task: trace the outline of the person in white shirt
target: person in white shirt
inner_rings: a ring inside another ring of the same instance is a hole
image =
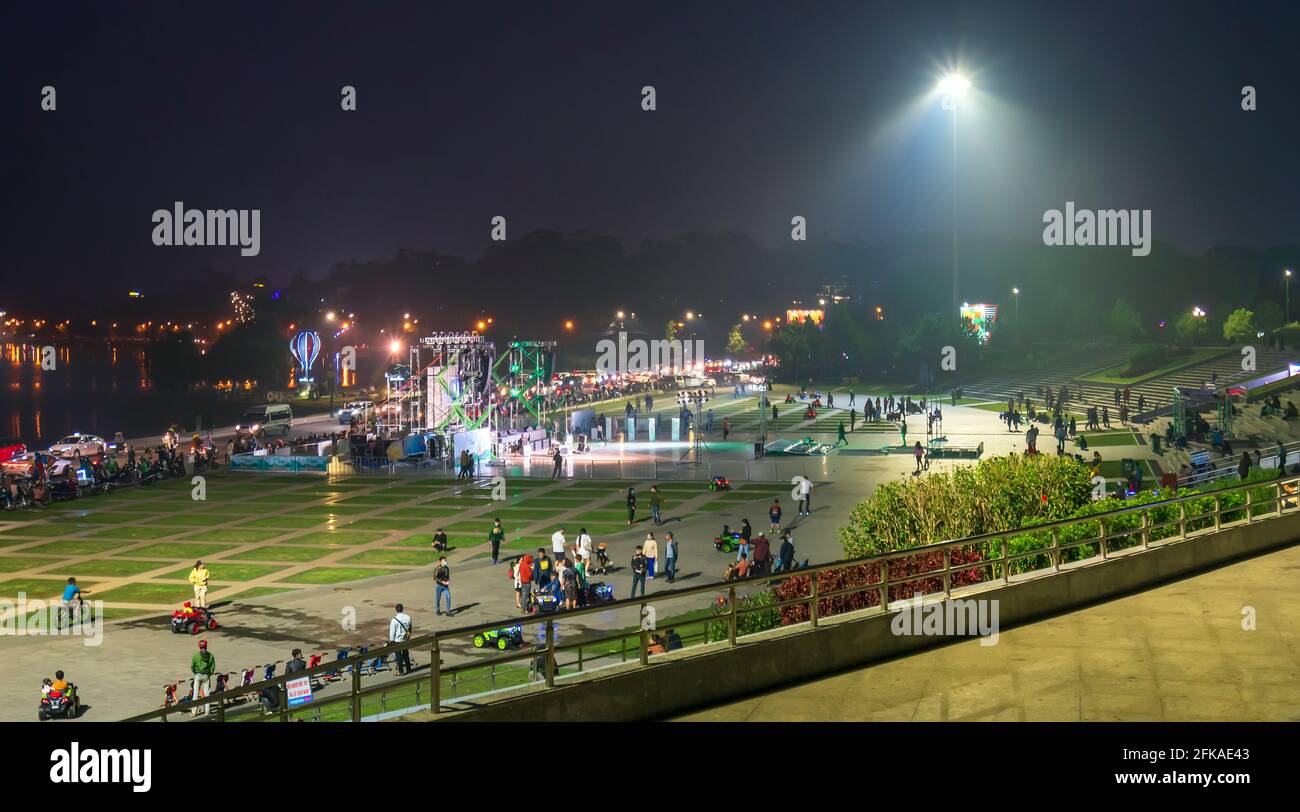
[[[578,554],[588,571],[593,548],[593,541],[585,527],[580,529],[577,544],[577,548]]]
[[[799,509],[800,516],[811,516],[811,500],[812,482],[805,477],[800,479],[799,488],[799,494],[800,498]]]
[[[553,554],[557,560],[563,557],[566,552],[566,541],[564,533],[564,528],[560,527],[551,537]]]
[[[395,605],[395,616],[390,620],[389,636],[389,643],[399,643],[406,642],[411,633],[412,619],[404,611],[403,605],[399,603]],[[396,667],[398,675],[402,675],[411,672],[409,649],[403,649],[395,654]]]

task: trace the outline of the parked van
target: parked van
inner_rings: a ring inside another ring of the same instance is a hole
[[[291,431],[293,419],[291,406],[287,404],[269,404],[261,406],[251,407],[244,413],[236,427],[236,433],[258,437],[273,434],[287,435]]]

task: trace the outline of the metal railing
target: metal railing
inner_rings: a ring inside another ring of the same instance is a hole
[[[922,598],[951,598],[986,588],[1038,577],[1175,542],[1232,525],[1268,520],[1295,511],[1300,503],[1300,477],[1289,477],[1234,486],[1085,516],[921,546],[880,555],[659,592],[652,598],[636,598],[544,616],[498,620],[431,634],[311,668],[140,714],[125,721],[165,720],[172,716],[213,704],[215,719],[256,718],[256,702],[239,707],[232,704],[266,686],[279,688],[282,703],[271,719],[359,721],[427,709],[438,714],[445,703],[461,700],[460,683],[485,686],[472,694],[478,703],[508,698],[522,686],[541,685],[547,689],[605,666],[635,661],[645,667],[664,655],[650,652],[654,628],[628,627],[563,645],[557,641],[555,624],[631,608],[644,618],[652,605],[694,596],[716,596],[714,615],[676,624],[705,624],[707,630],[687,636],[730,647],[739,644],[743,619],[753,613],[793,610],[793,623],[776,623],[762,629],[803,625],[814,628],[830,616],[858,610],[888,611],[890,604]],[[445,666],[441,656],[448,643],[508,627],[540,625],[539,645],[495,656],[489,661]],[[363,668],[378,659],[386,661],[401,650],[430,655],[428,672],[363,687]],[[291,709],[285,701],[287,681],[331,676],[350,678],[347,692],[313,699],[311,705]],[[856,570],[862,582],[829,589],[817,575]],[[764,587],[778,587],[788,582],[769,602],[746,605],[743,599]],[[368,701],[379,706],[363,713]],[[526,671],[516,664],[528,661]]]
[[[828,456],[805,458],[768,458],[749,460],[707,459],[701,463],[655,460],[566,458],[559,479],[574,480],[671,481],[706,481],[720,475],[738,482],[789,482],[795,475],[816,480],[825,479]],[[327,473],[333,476],[387,476],[453,479],[457,472],[455,466],[448,466],[441,460],[423,460],[418,464],[407,461],[395,463],[380,457],[336,459],[329,462]],[[553,477],[553,464],[547,456],[538,455],[531,459],[507,458],[477,465],[475,477],[501,476],[546,479]]]

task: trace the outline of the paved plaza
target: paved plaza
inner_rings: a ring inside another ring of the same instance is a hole
[[[332,477],[229,473],[208,476],[206,501],[194,501],[188,479],[3,515],[0,525],[0,599],[55,597],[67,575],[75,575],[93,600],[104,600],[108,620],[102,645],[90,648],[74,637],[14,637],[4,643],[16,655],[0,660],[0,682],[38,687],[42,677],[61,667],[83,686],[90,720],[115,719],[159,705],[163,684],[185,677],[194,639],[167,631],[166,615],[191,594],[186,578],[195,559],[203,558],[213,573],[210,601],[218,606],[222,629],[208,635],[222,671],[285,660],[291,647],[322,651],[383,641],[393,602],[402,601],[415,620],[415,633],[518,617],[505,568],[492,568],[486,535],[493,516],[501,516],[509,534],[502,555],[547,547],[554,528],[564,525],[571,540],[581,525],[609,546],[617,570],[604,578],[623,599],[631,586],[627,562],[649,528],[649,486],[659,484],[667,500],[663,532],[672,531],[682,545],[681,576],[684,586],[719,580],[729,557],[712,549],[712,538],[725,522],[733,526],[748,517],[757,531],[766,530],[767,504],[781,497],[800,561],[825,562],[843,556],[836,533],[850,509],[883,482],[913,475],[911,455],[878,453],[900,441],[893,431],[863,430],[850,433],[847,447],[830,456],[789,462],[816,481],[812,516],[796,520],[788,482],[738,482],[731,493],[711,493],[703,481],[625,481],[507,477],[508,500],[494,503],[488,477],[467,483],[421,475]],[[996,412],[973,404],[945,408],[944,430],[953,445],[984,445],[986,455],[1023,451],[1023,437],[998,422]],[[744,460],[756,429],[757,400],[719,394],[707,459]],[[433,614],[431,535],[438,527],[449,533],[456,615],[451,619]],[[25,719],[31,714],[30,696],[15,690],[0,697],[0,719]],[[636,623],[635,608],[590,621],[598,628],[626,628]],[[628,529],[623,499],[629,485],[636,485],[640,504],[636,526]],[[738,439],[729,445],[718,443],[721,419],[734,414]],[[1102,448],[1107,457],[1150,455],[1147,446]],[[835,428],[847,415],[842,409],[820,411],[818,421]],[[779,421],[806,407],[779,403],[785,391],[776,391]],[[809,427],[794,419],[787,438],[807,434]],[[665,608],[683,615],[705,608],[692,604]],[[924,439],[924,422],[912,416],[908,441],[918,429]],[[676,413],[675,401],[661,396],[655,406]],[[668,588],[661,577],[648,585],[650,595]],[[681,453],[673,448],[660,463],[671,467]],[[581,635],[588,627],[564,623],[567,634]],[[847,390],[839,390],[835,405],[847,408]],[[941,460],[935,468],[969,463]],[[468,648],[452,658],[479,655]]]

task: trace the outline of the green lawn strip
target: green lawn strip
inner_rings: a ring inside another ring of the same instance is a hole
[[[121,540],[134,541],[155,539],[184,532],[187,528],[153,524],[147,525],[136,525],[104,529],[87,538],[98,541],[104,541]]]
[[[522,501],[515,506],[520,509],[549,509],[555,512],[567,511],[587,506],[595,500],[589,499],[564,499],[545,497],[540,497],[535,499]]]
[[[253,580],[280,571],[284,567],[270,565],[236,564],[219,561],[207,563],[212,582],[217,583],[234,581],[235,582]],[[191,570],[189,566],[156,577],[161,580],[187,580]]]
[[[0,597],[15,599],[21,593],[26,594],[29,599],[49,599],[53,597],[61,597],[66,581],[58,579],[32,578],[15,579],[0,581]],[[88,591],[91,584],[82,582],[81,586]]]
[[[222,597],[221,600],[234,600],[236,603],[240,601],[281,593],[293,590],[288,587],[256,587],[227,595]]]
[[[69,535],[98,528],[92,525],[62,524],[34,524],[10,528],[0,532],[4,536],[19,536],[31,538]]]
[[[309,561],[326,556],[335,551],[328,547],[266,545],[264,546],[223,557],[222,561],[248,560],[270,562],[302,562]],[[219,565],[219,562],[212,562],[213,567]]]
[[[438,518],[444,518],[464,512],[462,508],[452,506],[440,507],[430,505],[428,506],[400,508],[383,512],[377,515],[383,518],[411,518],[432,520]]]
[[[165,562],[106,558],[77,562],[70,567],[75,571],[68,573],[79,578],[85,575],[115,577],[128,577],[152,570],[168,566]]]
[[[322,524],[325,520],[318,518],[305,516],[273,516],[243,521],[239,526],[239,529],[247,528],[264,529],[279,529],[283,530],[304,529]]]
[[[429,507],[438,508],[455,507],[472,509],[492,505],[497,503],[488,498],[465,497],[438,497],[426,503]]]
[[[94,599],[110,602],[156,604],[168,606],[178,605],[185,600],[192,599],[193,591],[188,583],[168,583],[140,582],[122,586],[94,595]]]
[[[330,530],[314,531],[283,540],[280,544],[305,545],[324,544],[347,545],[362,544],[378,540],[387,536],[388,532],[381,530],[359,530],[344,529],[340,530]]]
[[[411,530],[422,526],[436,520],[432,518],[425,519],[409,518],[367,517],[358,521],[356,525],[340,525],[345,529],[355,526],[372,529],[389,530]]]
[[[481,521],[473,521],[440,526],[446,532],[451,540],[469,538],[485,541],[492,522],[489,518]],[[507,532],[511,531],[513,523],[509,524],[503,523],[507,528]],[[527,526],[528,523],[523,523],[517,526]]]
[[[351,516],[366,513],[377,510],[383,506],[369,505],[365,505],[345,504],[337,502],[328,502],[318,508],[318,510],[327,510],[334,515],[347,516]]]
[[[510,520],[522,521],[529,520],[534,521],[549,518],[567,511],[562,508],[518,508],[511,507],[496,511],[489,511],[485,516],[489,519],[500,517],[503,521]]]
[[[236,546],[231,544],[181,542],[164,542],[114,554],[114,557],[137,558],[149,558],[170,559],[176,561],[190,561],[215,555]]]
[[[1124,432],[1110,435],[1100,434],[1082,433],[1086,439],[1090,449],[1094,447],[1131,446],[1137,446],[1138,442],[1135,436],[1130,432]]]
[[[1127,360],[1094,374],[1079,379],[1083,381],[1121,385],[1132,385],[1140,383],[1195,365],[1226,353],[1223,348],[1194,348],[1188,354],[1177,356],[1161,366],[1140,375],[1132,377],[1121,377],[1118,373],[1128,366]]]
[[[230,542],[240,544],[252,543],[265,541],[283,534],[286,531],[275,529],[251,529],[229,528],[218,528],[190,534],[182,538],[183,541],[216,542]]]
[[[343,563],[360,564],[375,564],[417,566],[427,566],[437,563],[437,555],[430,547],[427,551],[379,549],[367,550],[343,559]]]
[[[418,535],[410,535],[403,538],[386,542],[384,547],[423,548],[432,549],[432,534],[422,534]],[[486,533],[476,539],[470,535],[460,538],[449,535],[449,546],[453,549],[462,548],[479,543],[486,543]]]
[[[502,546],[503,550],[535,552],[539,547],[544,548],[550,553],[551,545],[549,536],[531,535],[520,535],[518,536],[508,536]]]
[[[416,495],[401,496],[393,494],[382,494],[378,495],[364,494],[360,495],[350,496],[340,500],[335,500],[334,504],[370,506],[374,507],[399,504],[399,503],[416,499]]]
[[[312,584],[332,584],[399,573],[405,570],[394,569],[349,567],[321,567],[308,570],[289,577],[282,580],[289,583]]]
[[[1100,475],[1108,479],[1124,477],[1123,466],[1122,460],[1104,460],[1100,467]],[[1137,460],[1137,464],[1145,466],[1143,477],[1144,483],[1149,483],[1157,479],[1153,474],[1146,460]]]
[[[53,555],[94,555],[110,553],[117,549],[129,545],[131,541],[98,541],[86,539],[70,539],[45,543],[28,549],[24,552]]]

